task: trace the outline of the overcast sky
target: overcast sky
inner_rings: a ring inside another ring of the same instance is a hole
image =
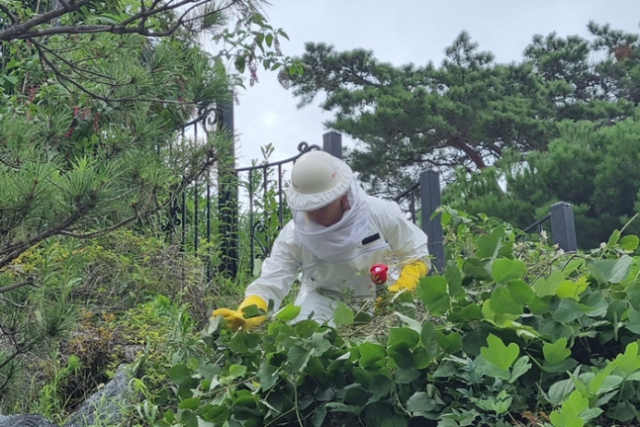
[[[521,60],[523,51],[535,34],[546,35],[554,31],[561,36],[574,35],[589,36],[586,26],[590,20],[634,33],[640,33],[640,0],[398,0],[394,1],[370,0],[271,0],[272,5],[264,8],[271,24],[286,31],[291,41],[281,40],[282,53],[291,56],[303,54],[305,42],[323,42],[334,45],[338,51],[362,48],[374,51],[379,60],[399,65],[409,63],[424,65],[430,61],[439,66],[444,57],[444,50],[462,30],[467,30],[480,49],[492,52],[499,63]],[[321,145],[323,133],[327,131],[322,123],[332,116],[321,111],[317,104],[300,109],[296,108],[297,100],[277,82],[276,73],[270,73],[259,68],[260,83],[239,93],[239,103],[235,107],[235,126],[238,137],[236,166],[248,166],[252,159],[260,159],[260,147],[272,142],[277,148],[270,160],[275,161],[295,155],[300,140]],[[348,145],[355,143],[343,135],[343,144]]]

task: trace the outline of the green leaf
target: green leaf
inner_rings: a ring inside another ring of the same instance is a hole
[[[511,292],[507,289],[503,287],[497,287],[494,291],[490,299],[490,307],[493,312],[497,314],[508,314],[519,315],[523,313],[523,305],[515,301],[512,296]]]
[[[611,247],[617,244],[620,239],[621,234],[619,230],[615,229],[617,230],[614,230],[612,234],[611,234],[607,244],[610,248]]]
[[[500,226],[495,228],[489,236],[485,235],[479,236],[476,241],[476,245],[478,249],[476,255],[479,258],[493,258],[497,253],[501,247],[503,241],[505,237],[505,230],[503,226]]]
[[[563,323],[569,323],[581,317],[585,314],[594,309],[579,303],[572,299],[562,299],[559,304],[557,309],[553,312],[552,316],[553,320]]]
[[[194,398],[189,398],[184,400],[179,403],[179,409],[190,409],[194,410],[198,408],[200,405],[201,398],[197,397],[192,397]]]
[[[406,409],[411,412],[419,412],[423,411],[425,407],[428,407],[432,399],[428,396],[426,392],[416,392],[408,399],[406,405]]]
[[[579,295],[584,292],[587,288],[589,284],[586,277],[581,277],[575,282],[568,280],[561,282],[557,289],[556,294],[559,298],[571,298],[575,300],[579,300]]]
[[[278,379],[277,368],[269,365],[263,360],[258,371],[258,376],[260,384],[261,390],[264,391],[270,390],[276,383]]]
[[[622,248],[623,249],[630,252],[635,251],[638,247],[640,243],[640,239],[638,236],[632,235],[627,235],[623,237],[622,237],[619,243],[619,244]]]
[[[396,347],[400,345],[405,345],[410,348],[414,347],[420,340],[420,335],[414,330],[410,328],[404,327],[394,327],[396,328],[391,328],[389,332],[388,347],[392,348]]]
[[[234,63],[237,71],[240,73],[244,73],[245,67],[246,65],[246,61],[245,57],[241,56],[236,57],[236,58]]]
[[[502,258],[494,261],[492,265],[492,276],[497,283],[505,284],[513,280],[522,278],[526,272],[526,265],[523,261],[517,260],[511,260],[506,258]]]
[[[353,324],[354,320],[354,315],[353,310],[349,307],[342,301],[337,304],[334,314],[333,320],[336,326],[340,326],[349,325]]]
[[[420,280],[420,282],[417,288],[417,295],[432,315],[437,316],[444,314],[450,307],[450,299],[447,293],[447,283],[445,278],[441,276],[429,276]]]
[[[439,346],[436,334],[435,328],[435,324],[430,321],[426,321],[422,324],[422,328],[420,336],[422,343],[427,352],[427,356],[431,358],[436,356],[438,352]]]
[[[629,273],[629,269],[632,263],[633,258],[627,255],[624,255],[616,260],[599,260],[589,265],[589,270],[599,283],[604,284],[608,282],[613,283],[619,283],[627,277]]]
[[[275,318],[282,321],[290,321],[295,319],[300,313],[301,307],[289,304],[283,308],[275,314]]]
[[[316,410],[311,418],[312,423],[314,427],[322,427],[327,413],[327,410],[325,406],[321,406]]]
[[[192,411],[188,410],[185,410],[180,413],[181,424],[186,427],[198,427],[198,421],[197,417]]]
[[[377,362],[386,359],[386,353],[385,348],[381,345],[369,342],[365,342],[359,346],[359,350],[360,356],[358,362],[361,367],[365,368],[369,367]]]
[[[565,276],[561,272],[557,271],[550,275],[547,279],[541,278],[536,281],[533,286],[534,291],[536,295],[540,298],[547,296],[554,296],[560,283],[565,280]]]
[[[575,385],[571,379],[565,379],[567,380],[562,380],[555,383],[550,387],[547,394],[551,403],[554,405],[559,405],[564,402],[569,394],[575,390]]]
[[[535,296],[535,295],[531,287],[523,280],[518,279],[510,281],[506,286],[515,302],[521,304],[528,304]]]
[[[444,352],[448,354],[453,354],[462,349],[462,339],[461,335],[456,332],[453,332],[447,335],[440,331],[436,331],[436,336],[438,343]]]
[[[462,272],[459,267],[455,264],[449,264],[446,268],[445,273],[445,277],[448,284],[448,292],[450,296],[457,298],[461,298],[465,296],[465,292],[462,286]]]
[[[571,350],[567,348],[568,340],[565,338],[560,338],[553,343],[545,343],[543,346],[543,352],[546,364],[552,365],[560,363],[566,359],[571,355]]]
[[[588,408],[588,399],[584,398],[579,391],[575,391],[570,395],[569,399],[564,402],[560,411],[554,411],[550,414],[550,418],[554,426],[555,427],[584,427],[585,421],[579,417],[582,412]]]
[[[477,280],[487,280],[491,278],[490,274],[487,270],[486,262],[481,260],[477,258],[467,258],[464,262],[462,270],[466,277],[473,278]]]
[[[306,349],[299,345],[294,345],[288,352],[288,360],[291,373],[297,373],[301,371],[307,363],[311,354],[311,351]]]
[[[529,356],[522,356],[517,360],[513,366],[512,372],[509,381],[510,383],[514,383],[519,377],[523,375],[531,369],[532,365],[529,361]]]
[[[268,47],[271,47],[273,40],[273,35],[271,34],[267,34],[265,38],[266,43]]]
[[[632,332],[636,334],[640,335],[640,311],[630,308],[627,315],[628,317],[625,327]]]
[[[637,371],[640,367],[640,356],[638,356],[638,342],[633,342],[628,344],[625,350],[624,354],[619,354],[614,361],[615,365],[621,370],[625,373],[625,377]]]
[[[514,343],[510,343],[509,346],[505,346],[502,340],[493,334],[491,334],[487,337],[488,347],[481,347],[481,355],[489,362],[501,369],[508,370],[517,359],[520,350],[518,345]]]
[[[234,364],[229,367],[229,375],[235,378],[237,378],[243,376],[247,371],[247,367],[243,365]]]
[[[188,369],[186,365],[182,364],[178,364],[180,365],[176,365],[169,369],[168,374],[172,382],[179,385],[186,385],[193,381],[192,372]]]

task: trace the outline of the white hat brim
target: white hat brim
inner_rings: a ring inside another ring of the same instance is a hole
[[[293,186],[290,185],[286,192],[287,199],[290,209],[300,211],[313,211],[321,208],[340,198],[342,195],[346,194],[353,180],[353,173],[351,169],[347,164],[342,162],[340,166],[342,173],[342,179],[336,186],[329,190],[321,193],[313,194],[301,194],[294,191]]]

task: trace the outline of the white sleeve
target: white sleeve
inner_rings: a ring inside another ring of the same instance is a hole
[[[274,309],[278,310],[282,301],[288,294],[300,270],[301,264],[301,252],[292,241],[292,225],[290,222],[282,231],[274,243],[269,257],[265,259],[262,265],[260,276],[248,286],[245,292],[245,297],[253,295],[259,296],[269,304],[270,299],[274,305]]]
[[[428,247],[428,237],[418,226],[414,224],[405,217],[397,203],[378,199],[372,207],[384,237],[391,248],[394,256],[400,264],[418,259],[423,260],[431,269]]]

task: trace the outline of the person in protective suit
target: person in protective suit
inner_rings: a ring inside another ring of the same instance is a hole
[[[350,167],[343,161],[325,152],[315,150],[304,154],[295,162],[291,174],[291,182],[286,195],[293,217],[281,231],[273,246],[270,256],[263,262],[260,277],[247,287],[244,300],[237,310],[221,308],[214,311],[212,316],[223,316],[234,331],[240,328],[248,330],[261,324],[267,316],[244,318],[243,308],[255,305],[266,312],[271,299],[276,311],[290,290],[295,279],[299,278],[302,286],[294,304],[302,308],[297,320],[311,318],[319,322],[331,321],[337,302],[348,292],[355,298],[374,301],[375,295],[369,272],[371,266],[378,263],[396,265],[400,271],[398,280],[387,289],[391,292],[415,289],[420,278],[426,276],[430,265],[428,256],[427,237],[421,229],[406,219],[396,203],[367,195],[359,185]]]

